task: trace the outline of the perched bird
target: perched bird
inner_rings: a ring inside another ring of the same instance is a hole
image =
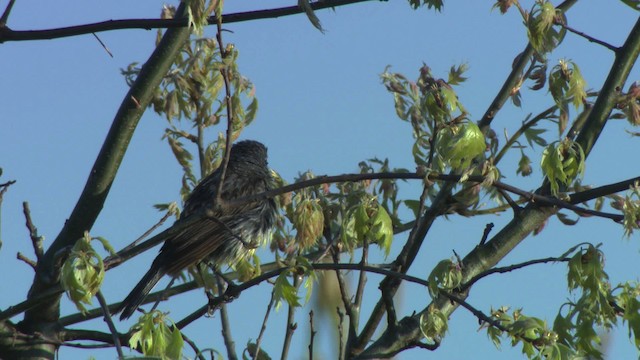
[[[244,140],[232,146],[229,160],[221,190],[221,204],[216,204],[218,190],[223,168],[218,168],[198,184],[187,199],[181,216],[173,226],[183,225],[181,229],[166,240],[150,269],[121,304],[121,320],[129,318],[160,279],[166,274],[175,277],[185,268],[207,260],[217,266],[236,262],[248,254],[261,243],[266,242],[276,221],[276,206],[273,199],[261,199],[237,205],[228,204],[224,202],[267,191],[271,188],[272,179],[267,163],[267,148],[258,141]]]

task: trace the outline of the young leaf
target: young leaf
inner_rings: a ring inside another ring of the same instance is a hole
[[[75,304],[78,309],[84,313],[86,309],[83,304],[92,304],[92,298],[100,289],[105,274],[104,265],[101,257],[92,247],[90,243],[92,239],[86,231],[84,237],[78,240],[72,249],[70,254],[63,264],[61,274],[61,283],[68,296]]]
[[[297,307],[301,307],[300,299],[297,293],[297,289],[290,283],[287,276],[289,272],[284,271],[277,277],[274,286],[274,295],[275,307],[277,311],[282,304],[283,300],[287,302],[290,306]]]

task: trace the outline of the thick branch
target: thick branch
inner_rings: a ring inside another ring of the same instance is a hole
[[[175,57],[189,37],[190,33],[186,28],[167,30],[162,40],[147,62],[142,68],[138,77],[125,97],[115,117],[101,150],[91,171],[84,189],[72,213],[59,234],[40,261],[33,284],[28,296],[29,300],[56,285],[58,281],[53,257],[62,249],[71,245],[93,226],[101,210],[139,120],[150,102],[153,93],[172,64]],[[55,322],[59,316],[59,295],[25,313],[25,323],[37,328],[44,322]],[[183,4],[177,13],[182,14]]]

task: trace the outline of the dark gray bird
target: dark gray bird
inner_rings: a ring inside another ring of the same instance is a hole
[[[186,268],[204,261],[210,261],[218,266],[228,263],[233,263],[251,253],[252,248],[267,241],[269,237],[276,220],[276,206],[273,199],[262,199],[238,205],[228,205],[223,202],[260,193],[271,189],[272,178],[267,162],[267,148],[257,141],[245,140],[232,146],[221,194],[222,206],[216,207],[217,193],[222,172],[220,167],[198,184],[186,201],[181,217],[174,225],[190,224],[165,241],[150,269],[120,305],[122,312],[120,320],[129,318],[160,279],[166,274],[175,277]]]

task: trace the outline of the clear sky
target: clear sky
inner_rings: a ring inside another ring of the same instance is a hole
[[[267,144],[271,166],[290,182],[301,171],[311,170],[316,174],[339,174],[357,171],[357,162],[374,157],[390,159],[392,167],[415,168],[410,151],[413,141],[409,125],[397,119],[391,98],[378,77],[387,65],[413,79],[424,61],[437,77],[445,78],[450,65],[469,64],[468,81],[456,91],[474,121],[481,117],[509,73],[513,59],[526,45],[526,33],[516,9],[503,16],[487,1],[447,1],[443,12],[411,9],[406,0],[360,4],[318,12],[326,33],[315,30],[304,15],[226,25],[225,42],[233,42],[240,53],[239,70],[254,83],[260,104],[257,120],[241,135]],[[23,301],[33,278],[29,267],[14,258],[17,252],[34,257],[22,213],[22,201],[30,202],[33,220],[49,246],[72,210],[127,87],[119,71],[132,62],[145,62],[153,48],[156,31],[122,30],[98,34],[114,55],[111,59],[92,35],[53,40],[0,44],[0,166],[4,171],[0,183],[15,179],[2,204],[0,264],[0,308]],[[126,246],[160,218],[152,204],[179,201],[181,170],[161,138],[167,122],[149,110],[140,123],[102,213],[91,234],[106,237],[117,250]],[[500,263],[506,265],[533,258],[557,256],[579,242],[603,243],[610,281],[638,280],[638,235],[625,239],[621,228],[603,219],[584,218],[574,227],[563,226],[553,217],[543,233],[524,242]],[[503,305],[524,308],[525,314],[553,321],[559,305],[566,300],[566,266],[557,264],[491,277],[474,286],[468,302],[485,312]],[[7,25],[16,30],[42,29],[116,19],[158,17],[162,3],[153,1],[47,2],[17,1]],[[470,219],[455,216],[437,221],[410,274],[425,278],[438,261],[452,257],[452,249],[463,256],[477,244],[486,223],[495,222],[496,231],[512,217],[507,213],[497,217]],[[512,349],[507,342],[497,351],[472,315],[461,308],[451,316],[449,332],[438,351],[412,350],[402,353],[400,359],[424,359],[517,358],[521,348]],[[584,184],[601,185],[638,176],[637,141],[623,131],[631,127],[624,121],[609,125],[588,160]],[[570,26],[615,45],[621,45],[639,15],[620,1],[581,1],[568,14]],[[577,61],[590,88],[600,89],[614,56],[609,50],[570,34],[560,48],[549,57],[551,66],[564,57]],[[238,350],[257,336],[270,292],[265,284],[247,292],[229,306]],[[120,301],[142,275],[157,252],[153,251],[108,273],[103,290],[109,302]],[[550,96],[524,91],[522,110],[508,104],[493,123],[497,134],[512,133],[529,112],[537,113],[552,104]],[[202,346],[223,351],[218,318],[198,320],[184,332]],[[426,288],[404,285],[398,298],[400,318],[422,309],[429,301]],[[286,310],[273,314],[263,348],[274,358],[280,354]],[[516,155],[503,162],[504,181],[525,189],[535,189],[543,177],[537,168],[530,178],[515,177]],[[612,335],[609,359],[626,359],[638,357],[623,326]],[[298,312],[292,359],[306,357],[308,306]],[[176,299],[171,315],[176,320],[206,302],[201,291]],[[227,2],[226,13],[291,5],[296,1]],[[60,358],[114,359],[116,350],[79,351],[63,347]],[[334,358],[330,343],[331,330],[319,333],[317,349],[322,358]],[[371,275],[368,282],[370,298],[376,298],[379,277]],[[397,254],[405,237],[396,237],[390,258]],[[64,298],[62,312],[67,315],[76,309]],[[95,320],[90,325],[107,332],[103,320]],[[416,197],[415,187],[409,187],[402,195]],[[536,166],[540,150],[528,152]],[[317,325],[326,329],[335,326],[326,320]],[[634,70],[629,81],[638,80],[638,70]],[[130,325],[118,324],[122,332]],[[214,36],[212,28],[204,36]]]

